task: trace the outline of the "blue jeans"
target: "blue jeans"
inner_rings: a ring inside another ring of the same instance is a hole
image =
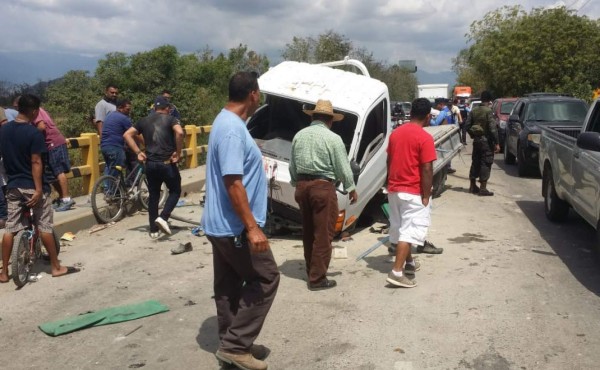
[[[116,146],[107,146],[101,149],[105,162],[104,175],[118,176],[118,171],[113,167],[118,166],[125,167],[125,152],[124,148]]]
[[[156,226],[155,221],[158,216],[158,206],[162,184],[164,182],[169,190],[169,194],[167,198],[163,209],[159,216],[167,222],[181,195],[181,179],[177,164],[166,164],[162,162],[156,162],[146,161],[146,174],[148,185],[149,196],[148,203],[148,208],[150,232],[158,232],[158,226]]]

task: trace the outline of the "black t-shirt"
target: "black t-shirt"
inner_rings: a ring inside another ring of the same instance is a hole
[[[175,132],[173,130],[173,126],[180,125],[179,120],[167,114],[152,113],[138,122],[133,126],[138,132],[142,134],[145,143],[147,160],[154,162],[162,162],[168,160],[176,150]]]
[[[43,165],[47,164],[47,149],[42,132],[29,123],[19,123],[12,121],[3,125],[0,129],[0,150],[8,179],[7,188],[16,188],[35,189],[35,185],[33,180],[31,160],[32,154],[41,154]],[[42,171],[43,192],[49,192],[50,190],[47,180]]]

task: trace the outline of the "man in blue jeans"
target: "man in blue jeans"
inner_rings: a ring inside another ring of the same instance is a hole
[[[105,162],[104,174],[114,176],[118,174],[114,167],[117,166],[125,166],[126,160],[124,134],[132,125],[129,115],[131,110],[131,102],[126,99],[117,101],[117,110],[107,116],[103,124],[100,146]]]
[[[178,119],[170,115],[170,103],[162,96],[157,96],[154,102],[155,112],[148,115],[126,131],[124,137],[128,145],[135,153],[138,161],[145,162],[149,194],[148,206],[150,230],[150,238],[155,239],[160,236],[159,229],[166,234],[170,235],[171,231],[167,222],[181,194],[181,179],[177,164],[180,158],[183,145],[184,132]],[[169,191],[165,205],[159,217],[158,209],[161,187],[164,181]],[[142,135],[146,149],[145,153],[141,151],[135,140],[138,134]]]

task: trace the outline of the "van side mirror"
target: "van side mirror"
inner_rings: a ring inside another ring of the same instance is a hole
[[[600,133],[594,132],[584,132],[579,135],[577,141],[577,145],[580,149],[589,150],[596,152],[600,152]]]
[[[519,122],[519,116],[517,114],[513,114],[509,116],[509,122]]]
[[[361,169],[359,164],[354,159],[350,161],[350,166],[353,174],[353,178],[355,185],[357,184],[359,177]]]

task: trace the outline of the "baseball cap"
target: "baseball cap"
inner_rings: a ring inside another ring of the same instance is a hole
[[[171,105],[169,101],[164,97],[161,95],[160,95],[156,97],[154,101],[154,107],[162,109],[163,108],[168,107]]]

